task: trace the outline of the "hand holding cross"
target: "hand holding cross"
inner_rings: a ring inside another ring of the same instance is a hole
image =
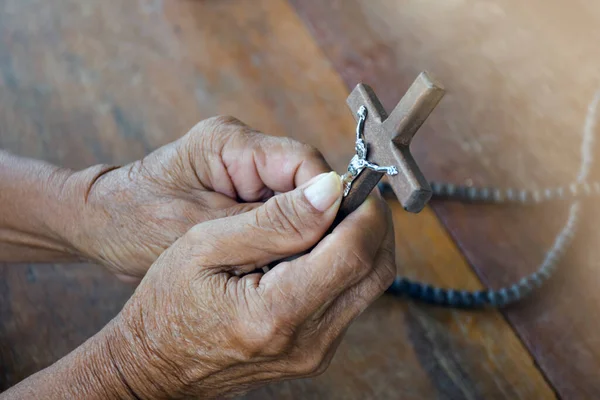
[[[422,210],[431,197],[431,189],[411,154],[409,148],[410,142],[417,131],[445,94],[443,87],[432,79],[427,73],[423,72],[417,78],[389,116],[387,114],[374,92],[368,85],[358,84],[346,100],[358,123],[357,132],[357,154],[353,159],[345,178],[350,187],[340,206],[335,225],[353,211],[363,202],[386,172],[390,176],[389,181],[398,199],[407,211],[416,213]],[[361,157],[362,170],[355,170]],[[362,129],[362,138],[359,136]]]

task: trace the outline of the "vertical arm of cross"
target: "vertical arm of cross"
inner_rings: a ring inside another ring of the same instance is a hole
[[[364,84],[358,84],[350,94],[347,99],[347,103],[356,121],[359,119],[357,112],[362,105],[367,108],[367,117],[364,128],[364,132],[376,132],[387,117],[387,114],[371,87]],[[353,181],[351,190],[341,203],[334,226],[359,207],[385,174],[368,169],[364,169]],[[367,138],[367,146],[369,141]]]

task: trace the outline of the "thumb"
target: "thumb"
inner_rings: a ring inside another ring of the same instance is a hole
[[[314,246],[324,235],[334,220],[342,198],[342,186],[340,177],[334,172],[319,175],[295,190],[274,196],[261,206],[246,213],[226,218],[204,222],[195,226],[183,238],[192,249],[194,254],[201,259],[197,261],[202,267],[217,267],[224,270],[234,270],[240,272],[247,272],[282,258],[297,254]]]

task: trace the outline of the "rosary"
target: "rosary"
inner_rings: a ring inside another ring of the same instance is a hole
[[[597,109],[600,102],[600,94],[596,95],[589,107],[583,134],[581,163],[577,181],[565,187],[548,188],[543,190],[520,190],[461,186],[448,183],[428,183],[419,169],[409,150],[410,142],[417,131],[444,95],[444,89],[423,71],[417,78],[389,116],[370,87],[363,84],[358,84],[346,100],[357,121],[355,148],[355,154],[349,164],[347,171],[342,177],[344,196],[333,227],[359,206],[377,185],[384,195],[393,193],[406,211],[417,213],[421,211],[432,197],[468,202],[532,204],[555,200],[573,199],[566,223],[559,233],[536,271],[511,285],[493,290],[469,291],[437,287],[398,276],[387,292],[437,305],[461,308],[501,307],[516,303],[541,286],[553,275],[560,260],[574,237],[579,220],[581,197],[600,195],[600,182],[587,183],[591,162]],[[388,183],[379,183],[384,174],[388,176]]]

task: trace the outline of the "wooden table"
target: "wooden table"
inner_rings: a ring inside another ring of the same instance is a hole
[[[156,0],[0,0],[0,147],[22,154],[78,169],[99,162],[121,164],[135,159],[185,133],[198,120],[217,114],[230,114],[267,133],[290,136],[318,147],[337,170],[342,172],[353,151],[354,122],[344,103],[350,87],[361,81],[372,85],[388,109],[394,105],[420,70],[428,69],[444,83],[449,93],[416,138],[412,150],[427,176],[433,179],[503,185],[556,184],[571,180],[576,171],[581,129],[588,104],[600,84],[600,58],[597,54],[600,8],[592,2],[522,1],[515,0],[442,2],[427,1],[357,0],[323,2],[316,0],[224,0],[220,1]],[[598,272],[593,270],[598,237],[590,223],[562,265],[562,272],[548,287],[526,302],[506,310],[469,312],[436,308],[384,295],[351,328],[326,374],[314,379],[281,383],[247,394],[247,398],[365,399],[481,398],[490,399],[592,398],[600,396],[600,335],[598,331]],[[419,215],[409,215],[393,204],[400,274],[446,286],[472,289],[509,283],[533,270],[567,215],[565,205],[524,209],[434,202]],[[7,388],[66,354],[98,330],[117,313],[133,290],[94,265],[1,265],[0,270],[0,389]]]

